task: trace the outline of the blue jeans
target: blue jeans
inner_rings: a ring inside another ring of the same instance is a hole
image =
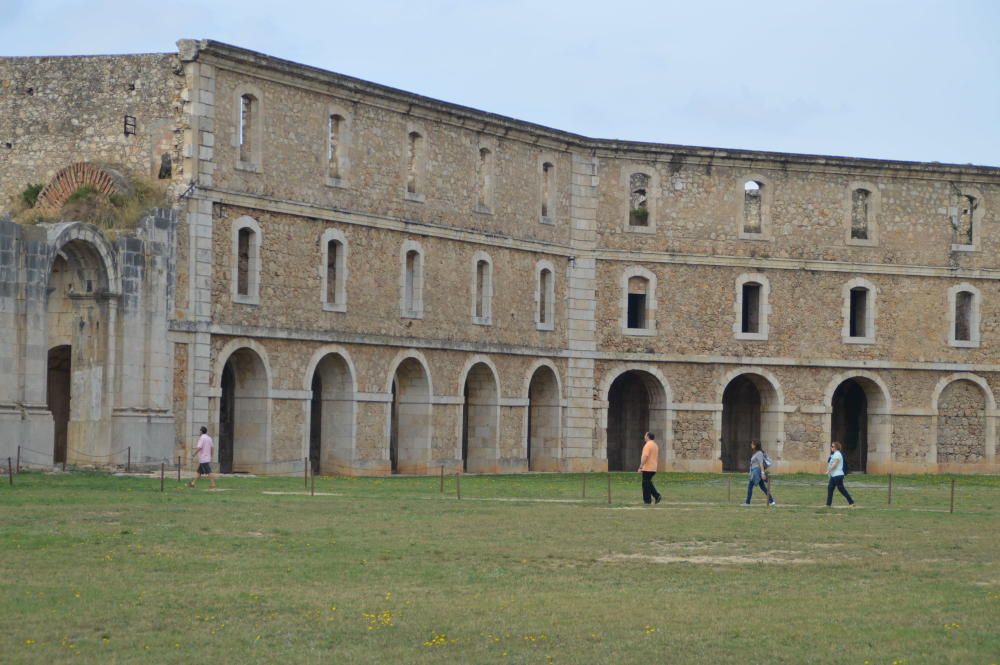
[[[828,484],[828,491],[826,504],[829,508],[832,504],[833,493],[835,488],[845,497],[849,505],[853,505],[854,502],[851,496],[844,486],[844,476],[842,475],[830,477]]]
[[[767,486],[761,476],[760,468],[754,467],[751,471],[751,473],[748,485],[746,503],[750,504],[755,485],[760,487],[767,497],[769,502],[773,502],[773,498],[771,495]]]

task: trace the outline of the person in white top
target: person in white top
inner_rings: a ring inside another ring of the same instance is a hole
[[[210,483],[210,489],[216,489],[216,485],[215,476],[212,470],[211,463],[214,444],[212,439],[207,433],[207,427],[201,426],[201,432],[195,452],[199,462],[196,478],[189,483],[188,487],[194,488],[198,479],[204,476],[208,476]]]
[[[831,453],[827,463],[827,473],[829,477],[826,506],[830,507],[832,504],[833,493],[835,488],[845,497],[848,502],[849,506],[853,507],[855,503],[851,496],[844,486],[844,466],[843,461],[842,446],[840,442],[834,441],[831,445]]]

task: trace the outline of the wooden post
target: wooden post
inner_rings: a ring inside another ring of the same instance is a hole
[[[456,487],[457,499],[461,500],[461,489],[460,484],[461,472],[456,472]]]
[[[732,502],[731,496],[732,484],[732,477],[727,475],[727,504]]]
[[[65,458],[64,461],[62,463],[62,471],[65,472],[66,470],[66,463]]]
[[[444,492],[444,467],[443,463],[440,467],[440,493],[443,494]]]
[[[10,486],[13,486],[13,475],[11,457],[8,456],[8,470],[9,482]]]
[[[165,463],[161,461],[161,488],[160,486],[161,493],[164,492],[165,469]]]
[[[586,500],[587,492],[587,475],[585,471],[582,475],[582,498]]]
[[[304,489],[308,489],[309,463],[307,456],[304,460]]]
[[[310,491],[311,496],[315,496],[315,473],[311,473],[310,476],[311,476]]]
[[[21,447],[22,446],[18,445],[17,450],[17,455],[16,472],[20,474],[20,463],[21,451]]]
[[[180,482],[181,480],[181,458],[179,455],[177,458],[177,481]]]
[[[953,477],[951,480],[950,504],[950,513],[954,513],[955,486],[955,480]]]
[[[892,503],[893,481],[893,477],[891,473],[888,476],[888,488],[887,505],[891,505]]]
[[[131,448],[130,445],[127,449],[127,460],[126,473],[130,473]]]
[[[607,502],[609,506],[612,503],[611,476],[610,470],[607,475]]]

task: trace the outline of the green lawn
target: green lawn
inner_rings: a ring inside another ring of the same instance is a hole
[[[986,664],[1000,662],[1000,478],[959,477],[954,514],[949,513],[950,477],[894,478],[893,505],[887,505],[886,477],[850,475],[847,483],[861,507],[825,509],[825,478],[804,475],[777,478],[774,487],[780,507],[739,507],[746,486],[742,476],[729,479],[721,475],[661,474],[655,479],[666,499],[656,508],[641,507],[637,474],[613,474],[612,503],[607,504],[607,474],[590,474],[584,501],[581,475],[464,476],[458,501],[453,476],[440,494],[438,477],[373,479],[317,478],[314,497],[305,493],[302,478],[225,478],[219,492],[185,489],[170,477],[162,494],[158,478],[32,472],[0,487],[0,663],[563,663],[727,663]]]

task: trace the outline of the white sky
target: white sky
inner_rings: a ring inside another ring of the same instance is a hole
[[[1000,166],[1000,2],[993,0],[799,0],[590,2],[366,0],[362,2],[283,0],[279,2],[163,0],[0,0],[0,55],[49,55],[172,51],[178,38],[209,38],[451,102],[594,137],[721,147]]]

